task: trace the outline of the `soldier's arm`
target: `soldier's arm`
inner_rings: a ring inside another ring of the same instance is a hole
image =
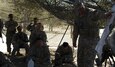
[[[72,49],[69,45],[69,51],[70,61],[73,61],[73,54]]]
[[[45,46],[44,57],[44,61],[47,61],[45,62],[50,63],[50,52],[48,46]]]
[[[17,43],[17,39],[18,39],[16,34],[15,33],[12,39],[12,43],[13,45]]]
[[[61,46],[59,46],[56,51],[56,54],[60,54],[61,50]]]
[[[98,18],[101,19],[106,19],[112,16],[112,13],[110,12],[103,12],[97,11],[96,13]]]
[[[115,18],[114,18],[113,22],[110,26],[110,28],[109,26],[110,34],[115,26]]]
[[[9,26],[8,20],[6,23],[5,21],[5,27],[8,28]]]
[[[19,34],[17,38],[17,43],[23,44],[27,44],[29,40],[28,39],[27,35],[24,33],[22,34],[22,38]]]
[[[43,32],[42,30],[42,35],[45,42],[47,42],[47,35],[44,30]]]
[[[31,24],[33,23],[31,23],[27,26],[27,30],[30,31],[31,31],[31,26],[32,28]]]
[[[24,41],[27,42],[29,41],[27,34],[24,33]]]
[[[3,26],[3,20],[0,24],[0,28],[3,29],[4,24]]]
[[[14,24],[16,28],[18,25],[19,24],[15,21],[14,20],[15,23]]]
[[[61,46],[59,46],[56,51],[55,54],[55,60],[59,60],[61,57],[61,52],[60,54],[61,50]]]
[[[78,30],[78,26],[74,23],[73,34],[73,41],[72,39],[73,43],[73,46],[76,47],[77,47],[76,44],[79,32]]]

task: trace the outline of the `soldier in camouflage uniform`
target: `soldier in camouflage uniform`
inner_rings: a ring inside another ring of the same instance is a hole
[[[43,31],[42,27],[43,27],[41,23],[37,23],[35,28],[33,32],[31,34],[29,39],[30,41],[30,48],[34,42],[35,39],[36,41],[36,38],[40,38],[44,41],[45,45],[47,41],[47,36],[45,32],[46,31]]]
[[[77,17],[74,24],[73,37],[73,46],[76,47],[76,42],[78,38],[78,34],[79,35],[78,48],[77,59],[78,67],[94,67],[94,61],[96,53],[95,48],[99,39],[99,25],[98,21],[97,23],[98,19],[103,18],[105,18],[106,15],[103,13],[95,11],[91,11],[91,10],[87,8],[82,6],[82,4],[80,4],[76,5],[80,7],[76,8],[76,12],[74,13],[76,13],[76,17]]]
[[[28,58],[32,58],[33,62],[34,60],[35,66],[33,67],[39,67],[37,66],[42,67],[50,67],[50,54],[48,46],[44,44],[44,41],[40,38],[36,38],[38,39],[34,40],[33,46],[30,48],[30,52],[29,53]]]
[[[54,65],[55,63],[54,67],[56,67],[64,64],[64,63],[68,64],[72,64],[73,62],[73,56],[72,49],[67,42],[64,42],[61,46],[60,45],[56,51],[55,56],[55,61]]]
[[[38,20],[35,16],[34,21],[34,23],[30,23],[27,27],[27,30],[31,32],[31,34],[34,30],[38,22]],[[42,28],[43,30],[43,26],[42,24]]]
[[[12,41],[13,46],[14,48],[12,52],[13,57],[14,56],[17,50],[17,53],[19,53],[19,49],[21,48],[25,48],[26,52],[26,56],[28,54],[29,48],[28,44],[28,40],[27,33],[26,35],[23,31],[22,33],[22,28],[23,27],[19,26],[17,28],[18,33],[14,34]]]
[[[11,53],[11,43],[13,35],[16,33],[16,28],[18,25],[18,23],[17,22],[13,20],[13,14],[9,14],[8,16],[9,20],[5,23],[5,27],[7,28],[6,37],[7,51],[9,52],[10,55]]]

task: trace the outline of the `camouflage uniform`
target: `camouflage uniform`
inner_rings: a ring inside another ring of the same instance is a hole
[[[78,50],[77,57],[78,67],[94,67],[94,61],[96,53],[95,48],[99,39],[99,25],[98,21],[97,23],[98,19],[102,18],[104,14],[98,12],[92,11],[91,11],[88,9],[84,9],[85,12],[80,13],[82,14],[78,13],[78,15],[74,25],[73,38],[73,46],[77,46],[75,45],[78,35],[81,37],[79,37],[78,46]]]
[[[12,38],[16,31],[16,27],[18,26],[18,23],[12,19],[13,20],[10,20],[5,23],[5,27],[7,28],[6,37],[7,50],[10,54],[11,52],[11,44]]]
[[[39,32],[35,32],[30,35],[30,43],[33,44],[34,40],[38,39],[36,38],[41,38],[45,43],[47,40],[47,36],[45,32],[43,31],[37,31]]]
[[[0,18],[0,36],[2,39],[2,35],[3,23],[1,19]]]
[[[26,52],[26,54],[28,54],[29,48],[28,43],[28,39],[27,34],[26,34],[22,32],[20,32],[16,33],[13,37],[12,42],[14,48],[12,52],[12,55],[15,55],[15,52],[19,50],[21,48],[25,48]]]
[[[72,49],[68,44],[65,48],[62,44],[61,47],[60,45],[56,51],[55,56],[55,66],[59,66],[65,64],[63,63],[72,64],[73,62],[73,56]],[[69,43],[63,42],[67,44]]]
[[[34,62],[35,64],[35,67],[39,66],[40,67],[49,67],[50,65],[50,54],[48,46],[44,45],[43,41],[40,39],[41,40],[36,40],[33,45],[30,49],[29,55],[28,55],[30,59],[31,57]],[[37,42],[37,43],[36,44],[36,42]]]
[[[46,31],[43,31],[39,25],[40,24],[39,22],[37,27],[37,24],[34,30],[31,34],[29,39],[30,41],[30,46],[32,46],[32,45],[37,38],[41,38],[44,42],[46,45],[47,40],[47,36],[45,32]]]
[[[31,23],[27,26],[27,30],[31,32],[35,29],[36,24],[34,23],[35,24]]]
[[[36,28],[38,19],[36,18],[34,18],[34,23],[31,23],[27,26],[27,30],[31,32],[32,33],[35,29]],[[41,25],[42,31],[44,28],[42,24],[41,23],[42,27]]]

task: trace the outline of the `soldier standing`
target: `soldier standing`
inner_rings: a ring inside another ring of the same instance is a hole
[[[106,15],[103,13],[98,12],[96,11],[92,11],[86,7],[85,7],[81,4],[76,5],[79,7],[77,8],[76,9],[76,13],[75,11],[76,15],[76,19],[74,24],[73,37],[73,46],[76,47],[76,41],[78,38],[78,34],[79,36],[78,46],[78,50],[77,57],[78,67],[94,67],[94,61],[96,54],[95,48],[99,39],[99,23],[97,21],[101,18],[105,18]]]
[[[28,40],[27,33],[26,35],[23,31],[22,33],[22,28],[23,27],[19,26],[17,28],[18,33],[17,33],[13,36],[12,43],[14,48],[12,52],[13,57],[14,56],[17,50],[17,53],[19,53],[19,49],[21,48],[25,48],[26,52],[26,56],[28,54],[29,48],[28,44]]]
[[[5,27],[7,28],[6,37],[7,51],[9,52],[10,55],[11,53],[11,43],[13,35],[16,33],[16,28],[18,25],[18,24],[15,20],[14,22],[13,15],[14,14],[9,14],[8,16],[9,20],[5,23]]]

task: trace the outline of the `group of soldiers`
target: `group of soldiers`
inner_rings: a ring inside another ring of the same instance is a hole
[[[23,27],[19,25],[18,24],[13,18],[13,14],[9,14],[8,16],[9,20],[6,22],[5,23],[5,28],[7,29],[6,32],[6,38],[7,50],[8,54],[12,56],[13,57],[14,57],[21,54],[20,52],[20,48],[25,48],[26,53],[25,54],[25,55],[27,59],[28,62],[31,58],[33,60],[35,64],[34,67],[38,67],[37,66],[41,67],[45,67],[52,66],[51,64],[50,57],[50,53],[49,48],[47,44],[47,36],[44,30],[44,26],[40,23],[38,23],[38,19],[36,17],[32,20],[34,20],[34,23],[30,23],[27,27],[27,30],[30,31],[30,35],[29,38],[27,34],[23,32]],[[58,47],[55,53],[54,67],[55,67],[65,64],[63,63],[72,64],[73,62],[73,56],[72,49],[67,42],[65,42],[60,46]],[[3,24],[2,20],[0,20],[0,26],[1,24],[0,29],[1,27],[0,31],[1,35],[2,38],[2,34]],[[13,49],[11,52],[11,43],[13,45]],[[0,59],[1,62],[3,60],[1,59]]]
[[[26,56],[28,61],[31,59],[33,60],[35,64],[34,66],[37,67],[37,66],[42,67],[46,67],[50,66],[51,63],[50,58],[50,53],[49,48],[47,44],[47,36],[44,30],[44,26],[40,23],[38,23],[38,19],[36,18],[34,18],[34,23],[30,23],[27,27],[27,30],[31,32],[31,33],[28,39],[28,37],[27,34],[22,31],[22,26],[18,26],[18,24],[13,18],[13,14],[9,14],[8,18],[10,19],[5,23],[5,27],[7,28],[6,37],[7,50],[9,54],[11,54],[11,56],[15,56],[16,54],[20,54],[20,48],[25,48],[26,52]],[[77,7],[76,9],[75,7],[75,12],[76,18],[74,23],[73,36],[73,46],[76,47],[77,47],[76,42],[78,38],[78,34],[79,35],[77,59],[77,63],[78,67],[94,67],[94,62],[96,54],[95,48],[100,38],[99,37],[99,25],[98,20],[101,19],[107,19],[105,18],[111,17],[112,12],[109,12],[105,14],[105,12],[101,12],[96,10],[94,11],[92,11],[88,8],[83,5],[83,4],[80,3],[76,5]],[[72,49],[67,42],[65,42],[60,46],[58,47],[55,53],[54,66],[55,67],[59,67],[65,63],[70,64],[72,64],[74,59]],[[0,30],[2,30],[3,26],[3,24],[1,20],[0,21],[1,23],[0,28],[1,28]],[[11,44],[13,44],[13,51],[11,52]],[[0,36],[1,37],[2,37],[2,33]],[[17,28],[17,32],[16,34],[16,30]],[[114,27],[113,25],[112,29]],[[2,31],[0,31],[1,34]],[[101,59],[102,61],[104,60],[102,59]],[[30,44],[27,43],[29,42]],[[73,65],[72,67],[74,67]]]

